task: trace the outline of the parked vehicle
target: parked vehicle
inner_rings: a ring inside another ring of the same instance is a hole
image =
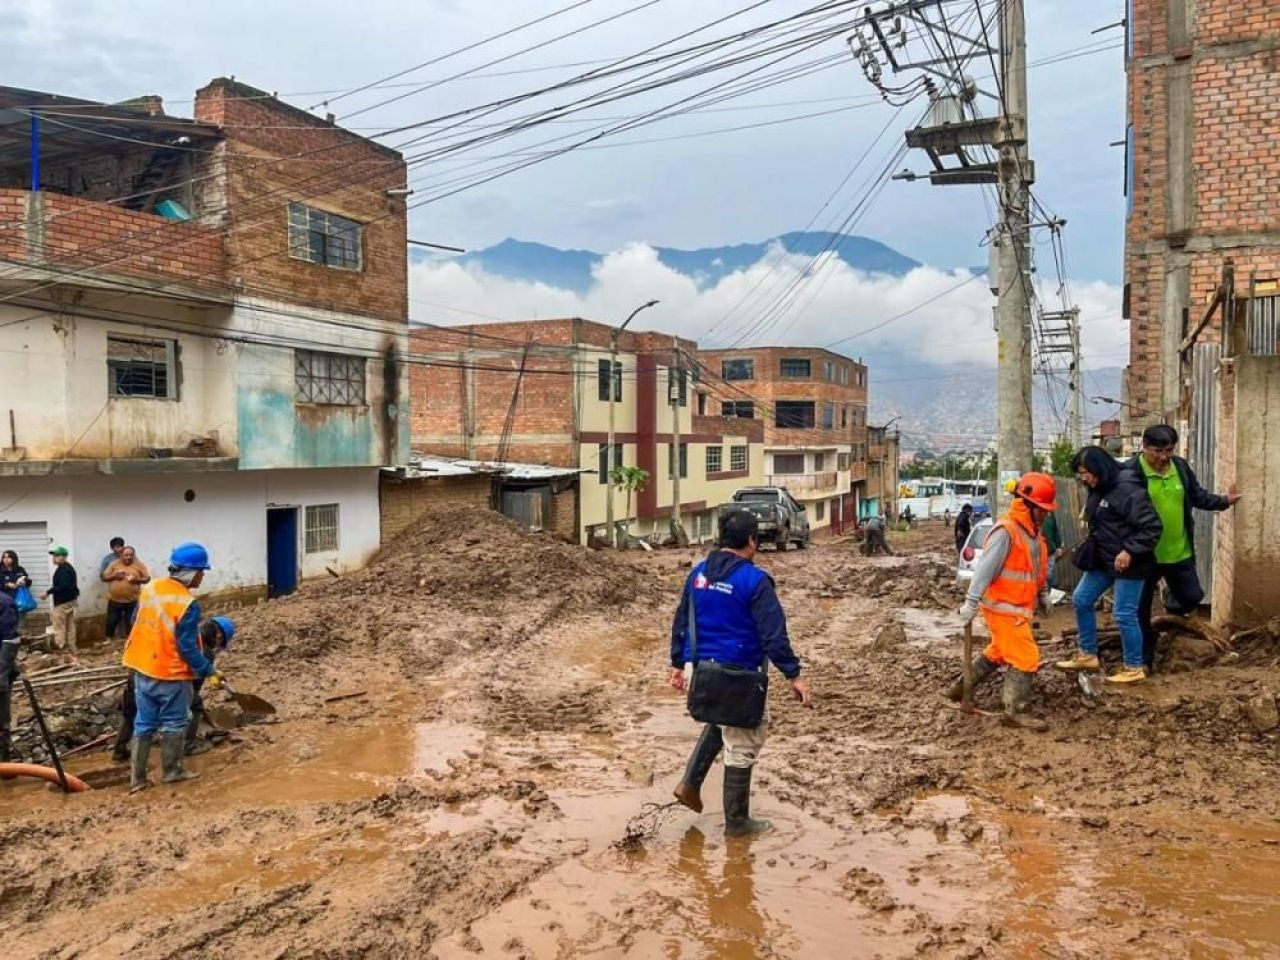
[[[974,570],[982,553],[984,541],[994,526],[994,520],[988,516],[974,523],[969,535],[960,551],[957,565],[956,580],[958,586],[966,587],[973,576]]]
[[[736,490],[730,502],[720,506],[721,519],[728,512],[745,509],[754,514],[759,522],[759,543],[773,543],[778,550],[785,550],[792,542],[802,549],[809,545],[810,534],[808,517],[804,506],[793,498],[784,487],[752,487]]]

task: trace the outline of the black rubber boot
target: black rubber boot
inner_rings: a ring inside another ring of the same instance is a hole
[[[975,691],[979,684],[998,669],[998,664],[989,660],[984,654],[980,654],[975,657],[972,665],[973,677],[973,684]],[[960,702],[963,697],[964,678],[962,673],[947,690],[946,695],[952,702]]]
[[[731,837],[741,837],[759,834],[771,829],[772,825],[769,821],[750,818],[750,792],[753,767],[725,767],[724,782],[725,835]]]
[[[130,793],[136,793],[147,788],[150,784],[147,776],[149,759],[152,743],[152,735],[133,737],[132,746],[131,785]]]
[[[202,740],[199,736],[199,728],[202,715],[202,711],[193,711],[185,733],[184,756],[191,756],[198,755],[211,749],[212,747],[207,740]]]
[[[1002,693],[1002,702],[1004,709],[1002,723],[1007,726],[1042,732],[1048,731],[1048,724],[1044,721],[1027,716],[1025,712],[1030,701],[1033,674],[1020,671],[1011,667],[1006,671]]]
[[[675,799],[694,812],[701,813],[703,809],[700,790],[723,745],[722,733],[716,724],[706,724],[688,761],[682,780],[673,792]]]
[[[190,780],[198,778],[199,774],[183,770],[183,759],[186,741],[186,731],[161,733],[162,783],[172,783]]]
[[[129,763],[131,756],[132,721],[122,721],[113,745],[112,756],[113,761],[117,763]]]

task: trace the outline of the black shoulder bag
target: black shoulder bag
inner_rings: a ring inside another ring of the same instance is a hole
[[[698,722],[745,728],[756,728],[763,720],[767,696],[768,676],[764,669],[751,670],[710,660],[698,661],[697,656],[697,634],[694,592],[691,581],[689,588],[688,632],[690,640],[690,657],[694,665],[687,696],[688,713]]]

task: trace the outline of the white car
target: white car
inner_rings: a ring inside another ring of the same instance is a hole
[[[959,555],[956,576],[957,586],[965,586],[972,579],[974,570],[983,551],[983,545],[994,524],[994,520],[989,515],[975,523]]]

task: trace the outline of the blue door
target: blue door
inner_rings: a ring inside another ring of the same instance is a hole
[[[268,597],[272,598],[289,594],[296,590],[298,579],[298,508],[294,507],[267,508],[267,575]]]

